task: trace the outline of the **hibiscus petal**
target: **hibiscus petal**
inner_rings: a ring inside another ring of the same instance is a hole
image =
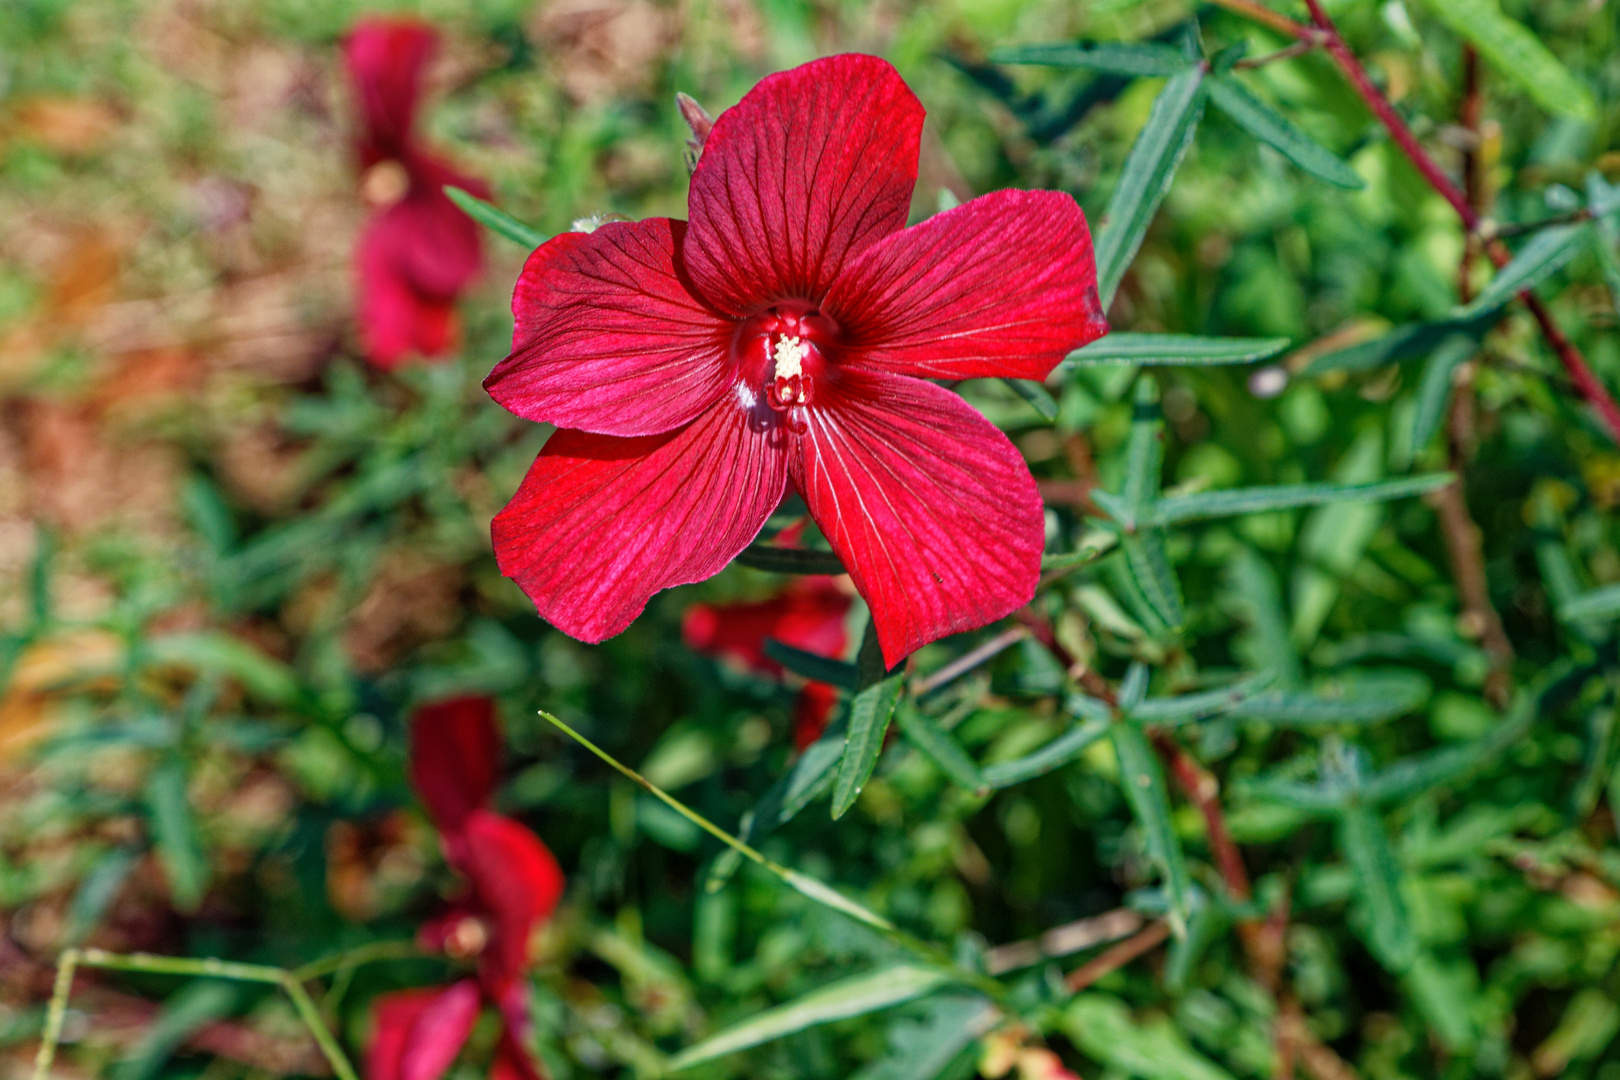
[[[465,979],[448,987],[400,991],[377,999],[373,1040],[367,1054],[366,1080],[436,1080],[445,1072],[464,1044],[477,1017],[481,999],[476,981]]]
[[[690,236],[685,263],[702,296],[737,317],[783,298],[820,299],[850,257],[905,224],[915,183],[924,112],[920,103],[888,62],[872,56],[844,55],[818,60],[764,79],[735,106],[719,116],[705,143],[689,193]]]
[[[456,335],[453,300],[427,295],[413,286],[409,263],[415,217],[406,200],[384,211],[369,224],[356,251],[356,267],[359,295],[359,326],[364,354],[373,365],[389,371],[409,355],[437,356],[446,351]]]
[[[870,606],[886,663],[891,667],[922,645],[950,634],[979,627],[1010,613],[1033,598],[1045,534],[1042,504],[1024,461],[1005,436],[962,400],[934,384],[912,379],[846,370],[818,389],[818,407],[807,410],[808,424],[793,477],[812,514]]]
[[[422,71],[436,47],[437,36],[429,24],[410,18],[367,18],[358,23],[344,43],[345,62],[359,100],[367,137],[363,151],[367,166],[382,157],[395,157],[404,152],[411,139],[420,92]]]
[[[469,696],[430,704],[417,710],[411,722],[410,768],[412,783],[440,831],[459,830],[469,813],[487,803],[497,782],[501,743],[492,699]]]
[[[468,816],[464,830],[466,857],[464,870],[472,884],[478,901],[490,919],[490,939],[481,959],[486,986],[497,1001],[503,998],[527,966],[530,938],[536,926],[551,914],[562,894],[565,878],[554,856],[539,837],[519,822],[481,809]]]
[[[851,603],[851,596],[828,578],[811,578],[795,582],[773,597],[758,601],[721,605],[693,604],[683,618],[682,634],[687,646],[701,653],[725,657],[762,674],[780,676],[783,668],[763,652],[767,638],[819,655],[834,658],[841,656],[847,641],[845,619]]]
[[[424,295],[447,301],[457,298],[481,272],[483,261],[482,228],[443,194],[444,185],[456,185],[483,199],[489,195],[487,185],[436,159],[417,154],[408,164],[413,185],[407,196],[387,212],[402,216],[398,254],[401,270],[414,289]]]
[[[1067,353],[1105,334],[1108,330],[1099,299],[1093,245],[1084,215],[1071,197],[1057,192],[1008,190],[985,195],[873,244],[851,262],[825,298],[822,309],[840,324],[849,364],[924,378],[1009,377],[1042,380]]]
[[[787,453],[762,404],[725,399],[680,430],[656,436],[618,438],[561,430],[553,434],[508,505],[494,520],[491,534],[500,571],[517,582],[546,620],[576,638],[594,643],[625,630],[658,590],[706,579],[721,570],[754,537],[780,501],[785,487]]]
[[[689,422],[726,392],[735,380],[728,357],[735,325],[704,307],[687,288],[678,265],[687,225],[667,219],[649,219],[638,222],[605,224],[590,234],[566,233],[537,248],[523,270],[513,296],[514,331],[512,351],[483,383],[495,401],[525,419],[601,434],[631,436],[665,433]]]

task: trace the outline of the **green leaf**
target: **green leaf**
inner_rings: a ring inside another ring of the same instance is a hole
[[[1112,43],[1044,43],[1004,47],[993,50],[989,56],[992,63],[1033,65],[1082,69],[1129,77],[1158,77],[1174,75],[1187,69],[1194,62],[1182,51],[1170,46],[1152,43]]]
[[[855,664],[826,657],[803,650],[772,638],[766,638],[763,647],[764,654],[789,671],[813,681],[825,682],[838,688],[853,691],[857,685],[857,670]]]
[[[1444,486],[1454,478],[1451,473],[1432,473],[1384,481],[1357,483],[1326,482],[1229,489],[1163,498],[1154,503],[1137,522],[1138,527],[1161,527],[1192,520],[1232,516],[1338,503],[1385,501],[1420,495]]]
[[[1613,585],[1582,593],[1559,605],[1558,614],[1561,621],[1571,623],[1592,620],[1610,621],[1620,616],[1620,585]]]
[[[1354,874],[1355,890],[1361,909],[1361,920],[1370,950],[1387,969],[1397,972],[1407,970],[1417,956],[1417,944],[1401,893],[1400,872],[1382,822],[1373,810],[1362,804],[1350,804],[1340,812],[1338,833],[1341,849]]]
[[[193,912],[201,902],[208,880],[208,863],[199,843],[187,789],[187,778],[184,763],[177,759],[169,759],[159,764],[149,775],[145,791],[152,839],[168,882],[175,907],[182,912]]]
[[[1118,538],[1115,533],[1101,529],[1094,529],[1081,537],[1074,552],[1046,554],[1042,557],[1041,570],[1044,574],[1074,569],[1092,563],[1115,546]]]
[[[1538,232],[1491,280],[1472,303],[1456,312],[1454,320],[1469,321],[1494,312],[1513,300],[1518,294],[1532,288],[1572,260],[1589,241],[1588,227],[1584,223],[1550,227]]]
[[[1048,422],[1056,420],[1059,413],[1059,405],[1042,384],[1030,380],[1005,378],[1001,380],[1027,403],[1031,405],[1040,416]]]
[[[1065,372],[1081,368],[1124,364],[1158,366],[1243,364],[1267,358],[1283,351],[1291,342],[1286,338],[1229,338],[1171,334],[1112,332],[1100,339],[1070,353],[1055,370]]]
[[[1465,335],[1455,335],[1440,344],[1425,365],[1418,391],[1413,415],[1411,447],[1414,455],[1426,446],[1440,428],[1452,395],[1453,375],[1457,368],[1477,352],[1477,343]]]
[[[1106,717],[1101,719],[1092,719],[1076,726],[1030,754],[1007,761],[985,766],[982,770],[983,783],[994,790],[1012,786],[1051,772],[1075,760],[1091,745],[1108,733],[1112,720]]]
[[[1370,803],[1404,802],[1438,787],[1455,783],[1488,766],[1532,728],[1536,715],[1535,697],[1522,693],[1506,717],[1487,733],[1460,746],[1453,746],[1402,759],[1360,782],[1359,789],[1361,798]]]
[[[236,1007],[241,995],[240,986],[220,980],[209,979],[190,982],[170,996],[128,1056],[110,1071],[114,1080],[150,1080],[158,1075],[175,1050],[188,1038],[209,1024],[231,1013]]]
[[[1592,245],[1610,293],[1611,306],[1620,314],[1620,252],[1620,225],[1613,216],[1613,211],[1620,200],[1620,185],[1608,185],[1600,173],[1594,170],[1587,175],[1588,207],[1594,216],[1594,228],[1591,235]]]
[[[137,848],[113,848],[101,856],[82,881],[70,905],[68,923],[64,936],[68,944],[77,945],[95,929],[141,859],[142,854]]]
[[[842,817],[854,804],[875,767],[892,717],[904,686],[904,673],[895,673],[858,692],[851,703],[849,727],[833,790],[832,816],[835,820]]]
[[[1064,1008],[1059,1021],[1063,1033],[1086,1055],[1107,1067],[1109,1076],[1141,1078],[1145,1080],[1232,1080],[1232,1076],[1193,1049],[1172,1019],[1160,1013],[1138,1024],[1125,1004],[1114,997],[1096,993],[1080,994]]]
[[[870,973],[844,979],[812,992],[792,1002],[765,1011],[704,1040],[669,1059],[667,1071],[679,1071],[825,1023],[865,1015],[918,998],[950,982],[949,976],[937,969],[903,964]]]
[[[1167,629],[1178,629],[1183,625],[1185,614],[1178,580],[1166,554],[1162,532],[1152,531],[1122,537],[1121,544],[1129,574],[1142,596]]]
[[[1175,833],[1165,779],[1157,757],[1144,733],[1133,723],[1121,722],[1112,725],[1110,732],[1120,769],[1120,783],[1135,819],[1143,831],[1149,855],[1161,872],[1170,905],[1168,916],[1172,931],[1178,936],[1185,935],[1191,907],[1191,885],[1179,839]]]
[[[144,659],[148,667],[179,666],[202,674],[234,679],[252,696],[269,704],[288,705],[296,701],[300,693],[298,677],[291,667],[238,637],[220,631],[197,631],[172,634],[150,639],[146,642]]]
[[[1276,672],[1278,689],[1297,687],[1304,681],[1299,657],[1291,639],[1287,614],[1283,607],[1277,579],[1270,566],[1254,549],[1244,546],[1228,561],[1228,570],[1234,599],[1247,610],[1252,632],[1248,640],[1253,653],[1251,662],[1260,668]]]
[[[1121,682],[1117,697],[1119,712],[1123,715],[1128,715],[1141,704],[1145,697],[1150,678],[1150,671],[1148,665],[1140,661],[1133,661],[1129,666]]]
[[[1158,726],[1175,726],[1196,721],[1238,709],[1274,680],[1274,672],[1264,671],[1252,675],[1232,685],[1215,690],[1170,697],[1147,699],[1126,709],[1122,698],[1121,707],[1129,718],[1143,724]]]
[[[918,1005],[926,1014],[916,1022],[897,1021],[888,1030],[888,1053],[855,1074],[850,1080],[932,1080],[943,1075],[966,1077],[976,1073],[972,1044],[991,1029],[1001,1017],[1001,1011],[986,998],[962,994],[941,994]],[[966,1056],[966,1067],[958,1071],[952,1066],[960,1066]]]
[[[1095,246],[1099,293],[1103,309],[1107,310],[1124,275],[1141,244],[1157,210],[1169,188],[1176,169],[1192,141],[1202,109],[1204,72],[1199,65],[1181,71],[1168,81],[1155,100],[1148,119],[1131,150],[1104,215]]]
[[[1550,112],[1581,119],[1591,119],[1597,114],[1592,92],[1564,66],[1533,32],[1504,14],[1495,0],[1424,0],[1425,6],[1455,33],[1475,46],[1490,63],[1523,88],[1535,102]]]
[[[1431,355],[1434,350],[1454,334],[1464,334],[1477,342],[1497,319],[1492,311],[1469,321],[1451,318],[1399,327],[1372,339],[1317,355],[1300,370],[1301,375],[1313,376],[1334,372],[1361,372],[1404,360]]]
[[[736,556],[736,563],[755,569],[775,573],[813,575],[841,575],[847,571],[835,553],[825,551],[782,547],[762,544],[752,544]]]
[[[1365,187],[1365,181],[1343,160],[1316,142],[1286,116],[1254,94],[1236,76],[1228,74],[1212,78],[1206,83],[1211,101],[1249,134],[1272,147],[1303,171],[1337,187],[1355,190]]]
[[[453,203],[471,218],[497,234],[519,244],[532,251],[546,242],[547,238],[544,234],[506,213],[487,201],[478,198],[456,186],[444,186],[444,193]]]
[[[1138,382],[1134,398],[1132,422],[1126,446],[1126,472],[1121,496],[1130,518],[1122,524],[1131,529],[1141,519],[1148,506],[1157,498],[1161,486],[1163,455],[1163,418],[1155,380],[1144,375]]]
[[[1429,698],[1429,681],[1416,671],[1341,677],[1318,685],[1314,690],[1268,690],[1253,696],[1233,707],[1229,715],[1235,720],[1257,720],[1280,727],[1305,728],[1333,724],[1369,724],[1411,712]]]
[[[896,720],[903,735],[940,768],[942,772],[954,782],[970,792],[983,793],[988,786],[976,763],[951,734],[938,726],[932,718],[921,712],[910,700],[899,702],[896,712]]]

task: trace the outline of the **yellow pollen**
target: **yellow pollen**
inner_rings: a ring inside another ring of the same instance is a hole
[[[809,351],[809,346],[796,336],[784,336],[777,341],[773,353],[776,379],[786,379],[802,375],[802,364]]]

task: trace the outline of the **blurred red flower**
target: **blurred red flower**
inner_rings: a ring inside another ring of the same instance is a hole
[[[411,354],[439,356],[451,346],[456,335],[455,302],[483,267],[479,228],[441,192],[448,183],[487,199],[488,187],[422,147],[415,130],[423,71],[438,41],[430,26],[412,19],[366,18],[356,25],[344,43],[346,64],[359,101],[362,127],[358,145],[364,195],[382,208],[365,227],[355,257],[362,343],[369,362],[390,370]]]
[[[1045,533],[1041,500],[1023,459],[1003,434],[957,396],[930,381],[1000,376],[1042,380],[1069,351],[1106,333],[1089,230],[1073,198],[1057,192],[996,191],[905,229],[917,170],[923,108],[892,67],[879,58],[845,54],[770,76],[714,122],[691,180],[688,222],[654,218],[557,236],[532,254],[515,288],[513,350],[484,383],[494,398],[518,416],[559,426],[492,529],[497,559],[548,620],[577,638],[596,642],[624,630],[657,590],[713,576],[753,539],[792,482],[870,606],[885,659],[891,666],[925,643],[999,619],[1032,598]]]
[[[491,1072],[493,1080],[539,1080],[544,1074],[526,1047],[530,1030],[527,983],[522,979],[529,963],[529,941],[536,927],[550,915],[561,896],[565,879],[554,857],[535,834],[521,824],[486,807],[495,787],[500,743],[492,700],[468,696],[420,708],[412,720],[410,763],[411,780],[441,835],[447,861],[467,879],[467,891],[418,933],[422,947],[477,962],[477,975],[443,987],[415,989],[383,995],[376,1003],[375,1034],[367,1056],[367,1080],[437,1080],[455,1059],[485,1003],[499,1011],[503,1026]]]
[[[778,678],[786,675],[781,666],[763,651],[767,638],[825,657],[839,658],[847,647],[846,617],[852,602],[850,595],[828,578],[804,578],[767,600],[719,605],[695,604],[688,608],[683,620],[683,637],[688,646],[701,653],[726,659],[757,673]],[[837,701],[837,689],[827,684],[810,680],[799,690],[794,709],[795,743],[801,750],[819,738]]]

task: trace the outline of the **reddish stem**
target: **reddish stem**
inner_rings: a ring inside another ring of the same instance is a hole
[[[1449,202],[1470,233],[1480,233],[1483,220],[1463,192],[1430,156],[1390,102],[1373,83],[1362,65],[1347,45],[1320,0],[1305,0],[1321,40],[1362,98],[1435,191]],[[1600,414],[1613,439],[1620,444],[1620,408],[1587,364],[1580,352],[1563,334],[1542,302],[1527,290],[1519,294],[1533,313],[1544,335],[1582,397]],[[1499,269],[1512,257],[1503,245],[1494,241],[1486,246],[1486,253]]]
[[[1219,783],[1205,770],[1168,734],[1162,732],[1153,734],[1152,740],[1156,748],[1168,764],[1173,777],[1204,818],[1212,854],[1228,891],[1234,900],[1245,903],[1252,898],[1252,887],[1240,852],[1227,827],[1219,798]]]

